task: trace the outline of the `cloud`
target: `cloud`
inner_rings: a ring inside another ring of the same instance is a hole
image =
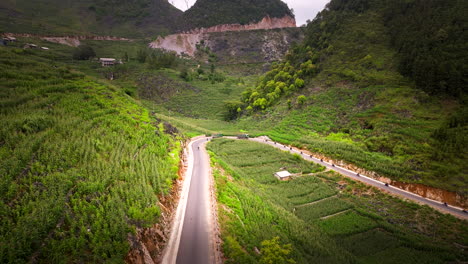
[[[284,0],[284,2],[286,2],[290,8],[294,9],[294,12],[296,16],[297,23],[298,25],[302,25],[306,23],[306,20],[313,20],[317,14],[319,12],[324,9],[325,5],[331,0]]]

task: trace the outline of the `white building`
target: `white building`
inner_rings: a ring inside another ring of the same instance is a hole
[[[116,59],[112,58],[100,58],[99,60],[100,62],[103,67],[108,66],[112,66],[116,64]]]
[[[279,171],[281,172],[276,172],[274,175],[278,180],[282,181],[286,181],[290,179],[292,175],[292,174],[287,171]]]

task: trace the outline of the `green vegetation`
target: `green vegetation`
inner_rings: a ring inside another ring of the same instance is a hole
[[[306,75],[311,74],[315,74],[315,67],[310,60],[307,63],[301,64],[300,69],[298,71],[287,62],[278,65],[274,64],[272,67],[273,69],[260,79],[259,83],[255,89],[247,89],[242,95],[241,102],[245,104],[240,105],[241,109],[245,109],[249,115],[254,111],[263,110],[277,102],[282,96],[287,96],[304,87],[304,80],[302,78]]]
[[[39,50],[27,50],[0,47],[0,117],[2,124],[0,131],[0,173],[2,177],[0,184],[0,238],[0,263],[25,263],[30,261],[49,262],[121,262],[130,248],[127,238],[138,228],[150,226],[158,222],[161,214],[158,198],[168,194],[177,175],[179,144],[173,137],[165,133],[167,127],[155,121],[146,109],[142,107],[120,89],[107,83],[84,75],[57,61],[48,59],[56,55]],[[70,50],[66,58],[72,59]]]
[[[306,29],[281,29],[269,31],[217,33],[210,35],[209,44],[199,43],[195,60],[147,48],[148,40],[122,41],[83,41],[79,49],[28,38],[0,49],[0,174],[4,176],[0,182],[0,262],[121,262],[130,248],[129,241],[136,229],[159,223],[163,208],[159,203],[171,189],[176,174],[179,148],[177,129],[189,136],[204,134],[235,134],[266,135],[275,140],[348,162],[396,180],[422,183],[467,195],[468,125],[465,66],[465,1],[421,1],[333,0]],[[428,207],[416,205],[386,195],[372,188],[351,181],[292,155],[252,142],[218,139],[209,144],[215,173],[224,253],[228,263],[397,263],[425,263],[466,262],[468,257],[463,248],[467,243],[468,232],[465,222],[438,213]],[[91,34],[142,37],[163,35],[181,28],[178,23],[185,19],[184,29],[221,23],[248,23],[258,21],[266,15],[281,17],[292,13],[282,1],[215,1],[201,0],[178,21],[170,20],[183,15],[164,1],[133,0],[129,1],[43,1],[6,0],[0,3],[0,31],[46,34]],[[302,39],[303,30],[306,34],[304,42],[293,44],[283,61],[276,62],[275,52],[263,52],[262,40],[296,42]],[[285,169],[301,175],[288,182],[277,182],[272,173]],[[126,64],[103,68],[92,57],[121,58]],[[20,48],[27,42],[49,47],[48,51]]]
[[[163,35],[176,30],[178,24],[173,21],[184,13],[164,0],[100,0],[96,1],[84,0],[69,1],[51,0],[40,0],[31,2],[27,0],[5,0],[0,3],[0,31],[7,32],[35,34],[76,35],[85,35],[89,34],[100,35],[110,35],[126,37],[153,37],[157,35]]]
[[[305,29],[305,42],[294,46],[282,62],[273,65],[271,70],[261,77],[253,88],[248,88],[236,103],[228,105],[229,119],[239,119],[238,123],[254,122],[258,128],[275,140],[301,147],[336,159],[340,159],[398,181],[422,183],[466,195],[468,166],[464,161],[468,158],[467,125],[462,117],[466,112],[466,93],[460,90],[467,82],[458,74],[466,51],[461,42],[463,34],[457,34],[463,21],[458,10],[452,18],[452,9],[462,10],[465,3],[453,0],[446,10],[438,0],[430,4],[420,1],[385,2],[370,0],[358,0],[348,1],[334,0]],[[437,41],[433,38],[442,25],[447,25],[449,34],[446,39]],[[408,72],[430,74],[436,79],[419,76],[432,84],[422,82]],[[402,64],[410,67],[400,73]],[[419,43],[420,34],[428,37]],[[431,23],[423,23],[419,19],[435,21]],[[424,13],[413,15],[420,9],[424,9]],[[421,63],[429,65],[430,69],[421,67]],[[416,58],[426,57],[431,63]],[[431,19],[436,13],[441,19]],[[416,21],[406,27],[408,20]],[[422,33],[411,34],[420,28]],[[419,71],[412,71],[411,67],[418,67]],[[405,76],[413,77],[415,82]],[[460,95],[453,99],[454,94]]]
[[[210,69],[190,67],[183,66],[182,72],[186,71],[186,75],[182,77],[179,71],[170,69],[159,71],[157,77],[152,74],[142,74],[138,80],[140,96],[145,99],[160,103],[167,109],[173,112],[171,115],[175,116],[180,115],[199,119],[222,120],[227,114],[227,110],[224,105],[237,98],[247,85],[242,83],[251,83],[254,78],[241,78],[226,76],[224,72],[216,70],[212,73]],[[148,91],[159,91],[153,96],[148,96]]]
[[[182,15],[184,29],[189,29],[205,27],[205,28],[217,25],[226,24],[246,24],[258,22],[267,16],[279,18],[283,17],[287,15],[294,16],[293,14],[286,4],[280,0],[239,0],[235,1],[223,0],[198,0],[191,8]]]
[[[283,246],[279,244],[279,237],[276,237],[270,240],[266,240],[262,242],[262,246],[261,253],[262,257],[259,264],[271,264],[275,263],[279,264],[283,264],[289,263],[294,264],[295,262],[294,260],[287,258],[291,251],[291,245],[289,244]]]
[[[414,79],[418,87],[432,94],[450,94],[455,96],[466,95],[468,91],[468,77],[462,73],[468,69],[466,64],[468,45],[466,41],[468,34],[464,28],[468,22],[466,15],[468,5],[467,1],[433,1],[415,0],[411,1],[392,1],[385,15],[385,23],[389,27],[393,45],[399,52],[401,58],[399,68],[401,73]]]
[[[73,53],[73,59],[78,60],[87,60],[91,58],[94,58],[96,55],[95,51],[92,48],[92,47],[84,45],[79,45],[81,46],[77,47]]]
[[[286,249],[290,254],[290,258],[297,263],[394,263],[398,262],[411,263],[438,263],[466,261],[468,256],[462,249],[456,246],[457,241],[466,241],[468,230],[463,220],[459,220],[449,215],[443,215],[426,206],[421,206],[389,196],[373,188],[350,180],[332,172],[321,172],[323,168],[266,145],[238,140],[215,139],[207,146],[211,153],[215,176],[221,234],[224,242],[223,248],[227,263],[258,263],[265,256],[255,253],[267,243],[290,244]],[[272,174],[284,168],[294,172],[315,172],[311,175],[303,175],[286,182],[278,181]],[[275,246],[275,252],[280,252],[279,247]]]

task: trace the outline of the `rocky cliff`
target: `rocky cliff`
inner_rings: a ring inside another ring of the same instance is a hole
[[[160,37],[149,45],[152,48],[157,48],[175,52],[180,55],[185,54],[185,55],[194,56],[197,48],[197,43],[210,41],[209,33],[235,32],[257,30],[265,30],[283,28],[296,28],[296,22],[293,17],[287,16],[280,18],[272,18],[267,16],[257,23],[253,23],[244,25],[238,24],[231,24],[219,25],[207,28],[199,28],[182,33],[170,35],[165,37]]]
[[[266,15],[260,22],[256,23],[252,23],[244,25],[238,24],[228,24],[218,25],[207,28],[199,28],[191,30],[184,33],[189,34],[211,33],[216,32],[239,31],[251,30],[283,28],[296,27],[296,19],[290,16],[285,16],[281,18],[272,18]]]

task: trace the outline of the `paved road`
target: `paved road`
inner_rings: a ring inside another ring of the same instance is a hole
[[[209,158],[204,147],[208,139],[203,137],[195,140],[190,144],[191,148],[189,158],[189,164],[186,177],[171,236],[162,264],[213,264],[217,262],[216,250],[214,236],[213,225],[212,203],[210,195],[210,187],[211,179]],[[315,162],[352,179],[357,180],[419,203],[428,205],[442,212],[451,214],[462,219],[468,219],[468,214],[464,212],[459,208],[448,206],[443,204],[400,189],[392,186],[386,186],[384,183],[362,175],[357,175],[356,173],[322,161],[318,159],[302,153],[298,149],[291,148],[264,138],[254,138],[250,140],[270,145],[283,150],[301,155],[306,160]]]
[[[325,162],[320,161],[320,159],[315,158],[305,154],[302,154],[300,150],[286,146],[264,138],[251,138],[250,140],[270,145],[277,148],[287,151],[291,153],[296,153],[302,156],[306,160],[314,162],[326,167],[352,179],[363,182],[369,185],[382,189],[386,191],[417,202],[419,203],[428,205],[444,213],[449,213],[459,218],[463,219],[468,220],[468,214],[462,211],[463,209],[444,204],[440,202],[425,198],[420,196],[392,186],[386,186],[385,183],[376,180],[362,175],[357,176],[357,173],[348,170]]]
[[[211,222],[212,216],[211,208],[210,183],[210,165],[209,158],[205,149],[206,138],[202,138],[192,142],[193,160],[193,169],[183,223],[182,231],[179,244],[176,263],[179,264],[206,264],[215,263],[213,240],[214,235]]]

